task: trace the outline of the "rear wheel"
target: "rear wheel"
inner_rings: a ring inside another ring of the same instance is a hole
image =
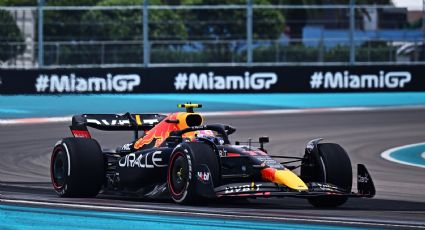
[[[217,185],[219,178],[219,162],[216,153],[210,145],[203,143],[191,142],[189,143],[184,143],[175,148],[171,156],[168,170],[167,179],[168,188],[172,199],[177,203],[185,204],[194,203],[200,200],[203,197],[196,192],[196,179],[197,173],[195,170],[201,165],[206,165],[210,171],[210,175],[214,185]]]
[[[332,184],[344,189],[347,193],[351,192],[352,184],[352,171],[351,162],[347,153],[340,145],[332,143],[317,144],[318,149],[318,153],[313,152],[308,155],[310,165],[301,167],[301,176],[308,182],[320,182]],[[320,207],[336,207],[342,205],[347,201],[348,197],[332,195],[334,196],[322,196],[309,198],[308,200],[313,206]]]
[[[83,138],[64,138],[56,144],[52,152],[50,170],[52,185],[59,196],[64,197],[92,197],[98,194],[104,181],[104,162],[102,152],[100,147],[96,140]]]

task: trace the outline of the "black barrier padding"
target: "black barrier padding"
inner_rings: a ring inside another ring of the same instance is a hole
[[[92,94],[115,93],[314,93],[351,92],[404,92],[425,91],[425,65],[404,65],[386,66],[367,65],[363,66],[295,66],[273,67],[197,67],[111,68],[57,69],[24,70],[0,69],[0,94]]]

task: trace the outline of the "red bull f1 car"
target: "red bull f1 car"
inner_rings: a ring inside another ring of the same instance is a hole
[[[231,142],[229,136],[237,130],[229,124],[204,124],[204,119],[202,115],[193,111],[201,104],[183,104],[178,107],[185,108],[186,112],[176,112],[168,115],[156,114],[86,114],[73,116],[70,128],[74,137],[64,138],[55,144],[51,158],[50,173],[53,186],[58,195],[62,197],[93,197],[100,193],[109,193],[147,198],[170,198],[175,202],[181,204],[191,204],[207,199],[218,199],[224,197],[290,197],[305,198],[313,205],[319,207],[334,207],[344,204],[349,197],[372,197],[376,194],[372,179],[365,166],[361,164],[357,165],[357,192],[352,192],[352,168],[350,160],[345,150],[336,143],[321,143],[322,138],[308,142],[303,157],[270,155],[263,145],[269,141],[268,137],[260,137],[258,142]],[[124,144],[113,150],[103,150],[97,141],[91,137],[88,127],[110,131],[134,131],[134,140]]]

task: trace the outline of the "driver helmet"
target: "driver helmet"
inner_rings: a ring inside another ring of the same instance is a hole
[[[195,138],[204,138],[209,140],[216,144],[221,145],[225,144],[224,143],[224,141],[222,137],[217,136],[214,132],[215,131],[209,130],[197,130],[199,131],[195,131],[194,134]]]

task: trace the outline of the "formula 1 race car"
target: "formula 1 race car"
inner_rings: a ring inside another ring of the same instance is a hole
[[[181,104],[187,111],[173,113],[169,115],[153,114],[86,114],[73,116],[70,128],[74,137],[62,139],[55,144],[51,158],[50,172],[53,186],[58,195],[62,197],[95,197],[99,192],[147,198],[171,198],[175,203],[192,204],[203,199],[209,199],[225,197],[294,197],[305,198],[313,205],[319,207],[334,207],[344,204],[349,197],[374,197],[375,188],[370,175],[363,164],[357,166],[357,193],[351,192],[352,184],[352,166],[349,158],[343,147],[333,143],[319,143],[321,139],[312,140],[306,145],[304,157],[276,156],[269,155],[263,144],[270,142],[268,137],[260,137],[258,142],[249,141],[231,143],[228,136],[236,131],[234,127],[224,124],[203,124],[204,116],[194,112],[194,108],[201,108],[200,104]],[[113,150],[103,150],[96,140],[92,139],[87,127],[108,131],[119,130],[134,131],[134,141],[125,144]],[[285,162],[279,162],[274,159],[290,159]],[[298,176],[294,171],[300,167]],[[139,137],[141,130],[144,134]]]

